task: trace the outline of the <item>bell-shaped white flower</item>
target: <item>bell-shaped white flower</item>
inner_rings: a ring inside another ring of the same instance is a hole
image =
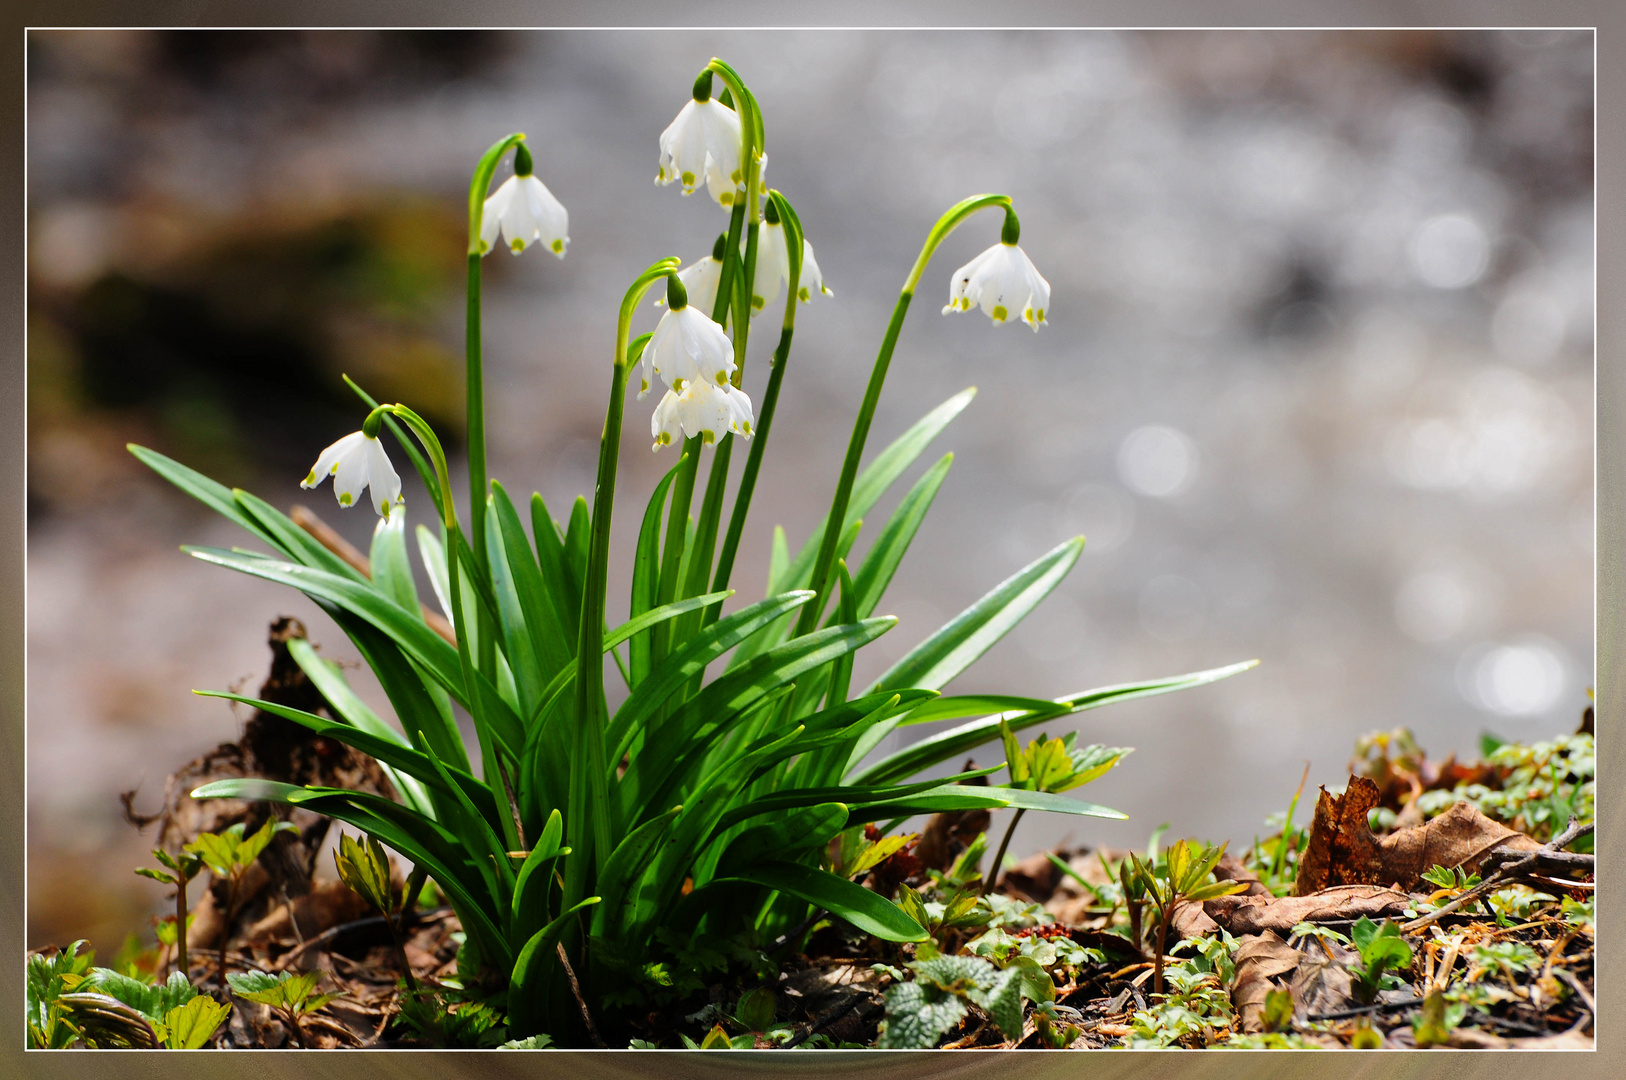
[[[979,304],[997,326],[1016,313],[1036,331],[1045,321],[1051,288],[1018,245],[1002,241],[990,247],[956,272],[951,281],[951,300],[942,312],[967,311]]]
[[[719,237],[712,253],[678,272],[677,276],[684,286],[690,303],[703,312],[711,312],[715,307],[723,265],[722,256],[726,239],[726,235]],[[656,306],[664,306],[666,301],[663,293],[654,302]]]
[[[668,310],[662,317],[641,356],[643,375],[638,398],[646,396],[651,384],[652,374],[659,374],[669,388],[681,392],[686,385],[697,382],[725,385],[736,368],[733,358],[733,346],[721,326],[693,305],[685,303]]]
[[[654,451],[684,437],[700,437],[706,443],[713,443],[724,433],[733,433],[750,439],[754,422],[751,403],[748,396],[725,381],[722,385],[696,380],[683,384],[681,389],[669,389],[652,414],[651,429]]]
[[[401,482],[378,439],[359,431],[345,436],[322,451],[310,473],[301,484],[302,488],[313,489],[329,476],[333,476],[335,495],[341,507],[350,507],[359,500],[364,489],[371,488],[372,502],[380,515],[388,519],[393,508],[402,505]]]
[[[745,196],[745,184],[738,172],[726,177],[715,159],[708,159],[706,175],[706,181],[708,192],[720,207],[731,210],[737,200]],[[765,178],[768,156],[766,152],[758,152],[757,159],[758,192],[760,201],[766,202],[768,189]]]
[[[541,242],[558,257],[563,258],[568,240],[568,211],[530,170],[530,154],[521,146],[516,154],[516,174],[505,181],[484,203],[481,222],[482,253],[489,253],[495,245],[500,228],[513,254],[517,255],[533,242]]]
[[[753,284],[752,311],[753,315],[777,299],[788,282],[790,274],[787,237],[782,224],[777,221],[766,221],[759,231],[755,278]],[[833,295],[832,291],[825,286],[810,243],[804,237],[802,263],[798,286],[798,296],[804,302],[809,301],[814,289],[824,295]]]
[[[723,193],[732,194],[743,182],[740,159],[741,123],[738,113],[709,97],[709,85],[707,81],[704,98],[696,96],[686,104],[659,138],[660,160],[656,183],[666,185],[676,181],[681,182],[684,195],[691,194],[703,177],[708,180],[708,189],[721,206]],[[712,172],[716,174],[716,186],[709,180]],[[696,95],[702,92],[701,85],[697,83]]]

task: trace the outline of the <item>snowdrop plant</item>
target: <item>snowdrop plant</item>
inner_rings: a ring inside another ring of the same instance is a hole
[[[1214,682],[1250,664],[1048,698],[940,693],[1064,579],[1084,541],[1067,540],[991,590],[864,688],[853,686],[854,655],[897,623],[881,609],[885,591],[950,467],[947,455],[920,476],[861,556],[854,553],[863,518],[972,398],[969,389],[932,410],[861,468],[872,419],[911,299],[938,244],[981,209],[1000,209],[1013,244],[1017,217],[1008,196],[982,194],[951,207],[929,231],[885,331],[825,519],[796,553],[776,529],[768,595],[724,609],[790,357],[800,296],[824,286],[794,207],[761,179],[767,135],[755,97],[730,65],[713,59],[694,83],[691,100],[660,138],[660,181],[693,190],[704,175],[730,220],[710,266],[684,274],[675,258],[658,259],[624,293],[604,367],[607,401],[594,492],[557,517],[538,494],[518,506],[485,472],[480,342],[480,259],[513,206],[486,195],[497,164],[524,136],[497,141],[477,164],[469,196],[467,383],[471,506],[459,511],[436,433],[410,408],[369,398],[360,442],[380,510],[396,498],[370,448],[387,429],[425,483],[434,518],[416,526],[417,553],[454,632],[448,641],[425,622],[408,553],[405,512],[380,517],[364,574],[255,495],[227,488],[146,448],[132,450],[159,473],[252,533],[271,553],[189,548],[197,558],[298,588],[331,614],[372,669],[395,711],[394,723],[372,711],[315,652],[295,656],[327,701],[326,716],[226,693],[375,756],[401,798],[248,779],[213,782],[193,794],[296,804],[351,824],[430,875],[462,920],[464,985],[504,1005],[514,1037],[546,1032],[561,1044],[585,1043],[614,1021],[614,1003],[637,999],[687,947],[710,941],[775,942],[820,909],[888,942],[923,941],[927,932],[898,905],[820,866],[830,839],[857,826],[947,810],[1010,808],[1121,818],[1024,777],[984,784],[1003,764],[923,779],[921,774],[1016,731],[1110,703]],[[611,540],[629,378],[639,373],[641,398],[659,374],[666,391],[650,415],[656,446],[682,444],[670,469],[647,495],[627,576],[628,618],[615,626],[607,618]],[[784,295],[782,322],[758,408],[741,388],[754,299]],[[890,755],[876,750],[897,727],[929,723],[951,725]],[[653,293],[665,292],[667,309],[651,332],[632,334]],[[360,492],[337,453],[320,461],[345,491]],[[732,451],[741,440],[748,448],[730,499]],[[457,711],[472,721],[473,745],[464,746]],[[1047,299],[1020,301],[1038,322]],[[709,445],[711,465],[703,487],[698,470]],[[1068,778],[1084,767],[1064,754]]]

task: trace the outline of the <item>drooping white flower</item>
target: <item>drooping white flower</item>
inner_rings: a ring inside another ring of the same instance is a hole
[[[725,381],[720,385],[700,380],[683,383],[682,389],[669,389],[652,414],[651,429],[654,451],[679,439],[701,437],[705,443],[713,443],[724,433],[733,433],[749,439],[752,434],[754,420],[749,396]]]
[[[558,257],[563,258],[568,240],[568,212],[539,179],[528,172],[509,177],[484,203],[481,224],[482,253],[489,253],[495,245],[500,227],[512,253],[516,255],[532,242],[541,242]]]
[[[721,257],[726,236],[722,236],[710,254],[678,272],[678,277],[685,287],[690,303],[703,312],[711,312],[715,306],[723,264]],[[656,306],[665,306],[665,296],[663,292],[654,302]]]
[[[709,83],[705,98],[695,97],[686,104],[659,138],[660,160],[656,183],[664,185],[680,181],[684,195],[691,194],[702,178],[708,179],[708,189],[721,206],[724,192],[730,196],[743,182],[740,159],[741,123],[737,113],[709,97]],[[709,177],[713,170],[716,174],[718,187],[713,187]]]
[[[745,193],[744,180],[737,173],[726,177],[715,159],[708,159],[706,177],[708,193],[723,208],[732,209],[737,199],[742,198]],[[759,152],[757,156],[757,168],[759,201],[766,203],[768,189],[765,178],[768,156],[766,152]]]
[[[788,250],[788,239],[782,224],[777,221],[766,221],[759,231],[756,272],[753,284],[752,311],[753,315],[777,299],[788,282],[790,273]],[[824,295],[833,295],[832,291],[825,286],[810,243],[804,237],[802,263],[798,286],[798,297],[805,302],[810,300],[814,288]]]
[[[1044,323],[1050,295],[1050,287],[1018,245],[1002,241],[990,247],[956,272],[951,281],[951,298],[943,313],[968,310],[979,305],[998,326],[1016,313],[1036,331]]]
[[[736,366],[733,359],[733,346],[721,326],[693,305],[685,304],[665,312],[640,357],[644,368],[639,395],[640,400],[649,391],[652,374],[659,374],[669,388],[681,392],[689,383],[702,382],[721,386],[727,383]]]
[[[364,489],[371,488],[372,503],[382,517],[388,518],[393,508],[402,505],[401,483],[379,440],[359,431],[345,436],[323,450],[308,476],[301,483],[302,488],[313,489],[329,476],[333,476],[336,499],[342,507],[352,506],[358,501]]]

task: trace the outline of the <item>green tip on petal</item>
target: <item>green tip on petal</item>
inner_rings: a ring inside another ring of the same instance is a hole
[[[680,180],[686,189],[692,189],[695,184],[695,177],[693,173],[687,171],[681,174]]]
[[[353,497],[348,493],[343,493],[338,496],[338,501],[341,506],[347,508],[353,504]]]
[[[1001,323],[1007,319],[1008,315],[1007,309],[1001,305],[996,305],[991,314],[992,319],[996,324]]]
[[[708,445],[714,444],[716,440],[715,432],[708,430],[702,430],[701,435],[703,444]]]
[[[313,468],[302,483],[302,487],[314,487],[318,482],[315,470]]]

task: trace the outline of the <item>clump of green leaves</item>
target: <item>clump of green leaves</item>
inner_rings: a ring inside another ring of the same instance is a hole
[[[181,971],[173,971],[167,983],[157,984],[108,968],[92,967],[93,951],[79,952],[82,940],[55,954],[36,954],[29,957],[26,976],[27,1032],[29,1047],[59,1049],[81,1042],[92,1048],[154,1048],[195,1049],[206,1045],[231,1008],[198,993]]]
[[[361,843],[341,831],[338,845],[334,853],[336,867],[341,880],[379,912],[389,930],[398,966],[410,993],[416,993],[417,984],[404,951],[402,924],[414,889],[411,882],[401,891],[393,887],[391,862],[383,844],[373,837],[367,837]],[[415,875],[415,881],[421,881],[421,875]]]
[[[1167,1047],[1175,1045],[1204,1046],[1218,1042],[1235,1022],[1235,1014],[1222,978],[1211,955],[1201,954],[1169,965],[1166,971],[1169,993],[1133,1014],[1130,1021],[1131,1032],[1125,1044],[1138,1049]]]
[[[59,1000],[91,967],[95,954],[93,950],[79,951],[86,941],[80,940],[59,951],[34,953],[27,957],[25,977],[28,1045],[32,1048],[60,1049],[70,1046],[80,1037],[80,1031],[69,1016],[70,1009]]]
[[[1411,1021],[1415,1043],[1420,1047],[1427,1048],[1448,1043],[1451,1034],[1462,1022],[1468,1010],[1466,1003],[1458,1002],[1448,1002],[1443,991],[1435,988],[1425,995],[1423,1006]]]
[[[161,925],[159,931],[160,942],[174,947],[175,969],[190,978],[190,967],[187,952],[186,932],[189,922],[187,896],[187,885],[204,867],[204,859],[193,851],[184,849],[173,855],[161,848],[154,848],[152,854],[164,869],[138,868],[136,874],[176,887],[176,911],[173,924],[173,939],[167,942]]]
[[[1497,768],[1500,780],[1495,786],[1481,783],[1460,784],[1451,789],[1423,792],[1417,801],[1426,818],[1438,815],[1460,800],[1468,802],[1482,812],[1540,840],[1548,840],[1559,833],[1572,817],[1584,823],[1595,819],[1595,748],[1593,735],[1580,733],[1527,744],[1488,742],[1485,762]],[[1577,840],[1572,849],[1583,852],[1593,851],[1591,834]]]
[[[885,1049],[921,1049],[935,1047],[946,1033],[960,1025],[973,1005],[983,1011],[1007,1039],[1019,1037],[1022,1029],[1022,1003],[1024,979],[1019,968],[1000,970],[987,960],[970,956],[940,956],[910,964],[915,979],[896,983],[885,994],[886,1015],[877,1047]]]
[[[1009,779],[1008,786],[1016,789],[1058,794],[1078,787],[1097,779],[1109,771],[1131,752],[1132,748],[1111,748],[1099,745],[1075,747],[1076,731],[1052,740],[1044,733],[1024,747],[1019,745],[1008,723],[1001,717],[999,724]],[[993,867],[984,886],[984,892],[990,892],[1003,867],[1003,860],[1012,836],[1026,811],[1023,807],[1015,811],[993,860]]]
[[[488,1049],[498,1047],[517,1049],[541,1048],[552,1044],[547,1035],[539,1033],[521,1040],[509,1040],[505,1017],[488,1002],[465,1000],[454,991],[449,993],[407,995],[400,998],[398,1020],[428,1046],[437,1049]],[[533,1045],[532,1039],[545,1040]]]
[[[299,1047],[307,1048],[302,1019],[342,996],[344,992],[314,993],[323,974],[319,971],[299,973],[284,971],[274,975],[258,971],[243,972],[228,975],[231,990],[242,999],[268,1006],[280,1013]]]
[[[218,981],[223,988],[226,984],[226,960],[230,929],[238,908],[243,875],[278,834],[298,830],[292,823],[269,819],[258,831],[246,836],[246,823],[239,822],[220,833],[202,833],[183,848],[183,854],[193,856],[209,869],[216,883],[220,884],[224,893],[223,920],[218,950]]]
[[[1360,962],[1352,967],[1353,988],[1362,1003],[1372,1003],[1381,989],[1396,988],[1404,984],[1397,976],[1387,972],[1409,969],[1413,959],[1412,947],[1404,941],[1396,924],[1391,920],[1385,920],[1381,927],[1363,915],[1351,928],[1350,940],[1360,956]]]
[[[1175,913],[1181,905],[1233,894],[1246,890],[1244,884],[1232,881],[1213,882],[1209,880],[1224,851],[1224,846],[1193,845],[1184,839],[1170,846],[1163,861],[1148,865],[1132,854],[1132,881],[1152,906],[1156,928],[1153,958],[1153,993],[1163,993],[1163,971],[1168,935]]]

